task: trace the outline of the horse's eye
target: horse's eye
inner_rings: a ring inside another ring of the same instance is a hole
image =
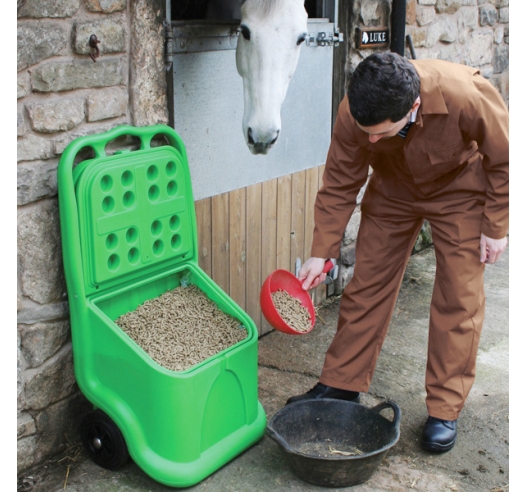
[[[250,32],[249,28],[245,25],[242,24],[240,27],[240,30],[244,39],[249,40],[250,40]]]
[[[297,46],[304,42],[305,41],[307,37],[307,33],[304,33],[298,37],[297,42]]]

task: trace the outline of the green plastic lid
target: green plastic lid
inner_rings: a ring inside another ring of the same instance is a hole
[[[151,277],[187,261],[197,258],[197,244],[194,205],[186,153],[171,145],[164,145],[159,147],[145,148],[129,152],[120,151],[108,156],[104,155],[81,164],[74,176],[84,283],[86,295],[130,282],[142,277]],[[89,139],[84,143],[89,146]]]

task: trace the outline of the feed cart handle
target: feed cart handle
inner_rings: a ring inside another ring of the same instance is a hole
[[[76,295],[83,298],[85,294],[83,282],[77,275],[71,275],[72,271],[82,271],[79,223],[76,219],[78,214],[73,173],[73,168],[79,153],[85,149],[92,149],[95,154],[95,158],[107,157],[106,148],[109,143],[123,136],[130,136],[138,138],[140,142],[139,150],[150,149],[153,137],[163,137],[186,159],[186,151],[182,140],[172,128],[166,125],[155,125],[148,127],[136,127],[129,125],[121,125],[102,134],[88,135],[72,141],[65,149],[60,159],[57,171],[58,193],[60,208],[60,221],[63,237],[62,241],[63,247],[79,253],[74,255],[67,255],[78,265],[71,265],[65,269],[66,280],[70,290]]]

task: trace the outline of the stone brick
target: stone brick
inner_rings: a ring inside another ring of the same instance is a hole
[[[74,31],[74,48],[77,54],[89,55],[93,50],[89,45],[89,39],[92,34],[95,34],[100,42],[98,46],[101,57],[106,53],[124,52],[125,48],[125,42],[126,38],[124,29],[122,25],[109,19],[99,21],[95,21],[76,23]],[[97,59],[97,63],[101,60]]]
[[[83,126],[77,127],[74,131],[58,134],[53,138],[53,142],[56,156],[62,154],[65,148],[74,140],[82,136],[105,132],[119,125],[126,124],[128,120],[124,119],[119,119],[103,124],[97,124],[97,126]]]
[[[489,79],[493,76],[494,72],[494,70],[493,66],[489,63],[479,67],[480,73],[484,78]]]
[[[25,359],[28,368],[34,368],[39,366],[56,353],[70,338],[70,325],[68,320],[46,323],[39,323],[29,326],[20,328],[21,336],[21,349]]]
[[[110,88],[92,93],[87,99],[87,120],[90,122],[97,121],[120,116],[125,114],[128,106],[128,93],[125,88]]]
[[[79,125],[85,119],[85,102],[84,98],[67,99],[63,98],[50,102],[42,103],[36,103],[27,105],[28,112],[32,129],[37,132],[48,133],[70,130]]]
[[[132,106],[131,111],[134,125],[144,126],[168,122],[166,75],[163,43],[159,41],[164,36],[163,19],[164,3],[160,0],[137,0],[131,3],[131,24],[132,52],[134,56],[134,61],[131,65],[130,95]]]
[[[21,338],[19,333],[17,331],[17,409],[22,408],[23,404],[24,389],[23,368],[24,363],[22,354],[21,349]]]
[[[478,28],[478,23],[479,19],[478,10],[475,8],[467,7],[463,7],[465,8],[460,9],[457,19],[459,29],[463,28],[467,28],[471,30]]]
[[[355,241],[356,241],[360,223],[361,215],[360,211],[355,211],[351,217],[346,227],[343,238],[343,244],[348,245]]]
[[[23,161],[29,161],[54,157],[53,144],[50,140],[32,134],[28,134],[17,140],[17,158],[18,162]]]
[[[76,387],[73,369],[73,363],[71,345],[70,343],[62,348],[59,352],[36,370],[26,371],[27,378],[25,382],[25,410],[34,410],[43,409],[53,403],[63,399],[72,394]]]
[[[53,447],[56,450],[64,447],[64,436],[68,437],[70,442],[78,440],[79,424],[83,416],[94,408],[80,392],[75,385],[75,391],[66,399],[53,404],[46,408],[36,416],[36,422],[37,430],[41,432],[43,436],[41,444],[53,452]]]
[[[350,267],[340,266],[337,279],[335,283],[335,294],[337,295],[342,294],[346,286],[349,282],[353,276],[354,272],[354,267]]]
[[[416,48],[424,47],[426,43],[426,29],[416,29],[411,33],[413,45],[415,49]]]
[[[508,44],[501,44],[494,47],[494,53],[492,59],[492,64],[495,74],[502,73],[509,65],[509,48]]]
[[[391,3],[386,0],[363,0],[360,5],[360,16],[364,25],[368,27],[385,26],[390,25],[390,21]]]
[[[37,428],[37,435],[26,437],[18,440],[18,449],[17,472],[20,474],[34,465],[52,456],[56,456],[65,450],[67,442],[76,442],[78,438],[78,427],[81,419],[93,406],[77,391],[69,397],[46,408],[41,412],[36,414],[35,420]]]
[[[29,468],[34,464],[37,463],[43,459],[42,453],[39,447],[39,438],[35,435],[24,437],[25,438],[18,439],[17,444],[17,473],[20,473]]]
[[[25,135],[27,131],[27,126],[25,122],[24,115],[24,105],[18,105],[17,108],[17,136],[20,137]]]
[[[425,249],[429,247],[433,244],[431,227],[428,221],[425,220],[413,248],[412,254],[414,254]]]
[[[17,416],[17,439],[35,434],[36,430],[36,425],[34,420],[29,413],[23,413]]]
[[[44,25],[36,24],[29,24],[25,23],[18,26],[17,33],[17,71],[36,64],[44,60],[63,53],[68,43],[68,33],[66,27],[61,24],[55,23]]]
[[[418,0],[418,4],[421,5],[432,6],[436,5],[436,4],[438,0]]]
[[[30,77],[29,72],[25,71],[17,73],[17,98],[21,98],[29,95],[30,91]]]
[[[62,251],[60,233],[58,207],[57,200],[42,200],[29,207],[19,208],[18,213],[18,245],[19,277],[22,293],[36,302],[42,304],[64,300],[66,296],[62,260]]]
[[[85,5],[87,9],[92,12],[97,12],[110,13],[124,10],[126,7],[126,0],[85,0]]]
[[[509,6],[509,0],[495,0],[495,6],[498,8],[506,7]]]
[[[489,80],[490,80],[499,92],[506,103],[507,107],[509,106],[509,71],[508,66],[502,73],[498,74],[493,74]]]
[[[434,7],[422,7],[417,10],[416,21],[419,26],[424,26],[430,24],[434,21],[436,17],[436,13]]]
[[[439,54],[438,58],[442,60],[448,61],[456,63],[464,63],[464,57],[457,43],[451,43],[447,44],[443,43],[440,43],[439,48]]]
[[[497,22],[498,18],[498,13],[495,7],[490,5],[484,5],[479,7],[479,22],[481,26],[489,25],[492,26]]]
[[[487,31],[474,31],[470,37],[467,43],[468,48],[467,53],[467,65],[471,66],[478,67],[491,63],[493,50],[492,51],[493,39],[493,33],[491,29]]]
[[[18,18],[28,17],[29,18],[65,18],[70,17],[78,11],[80,4],[80,0],[26,0],[17,8]]]
[[[18,323],[31,324],[39,322],[58,319],[66,317],[69,315],[69,306],[67,301],[40,305],[28,299],[21,299],[21,308],[17,314],[17,319]]]
[[[437,0],[435,7],[438,14],[453,14],[457,12],[464,4],[462,0]]]
[[[43,198],[57,196],[57,166],[58,164],[56,158],[42,161],[34,161],[27,163],[22,163],[17,166],[17,203],[19,207]]]
[[[494,43],[496,44],[500,44],[503,42],[504,36],[504,27],[502,26],[497,26],[494,30]]]
[[[444,18],[441,23],[442,27],[442,31],[439,37],[439,41],[446,43],[453,43],[456,41],[458,32],[457,31],[457,26],[450,18]]]
[[[411,25],[415,23],[416,21],[417,0],[409,0],[407,1],[406,10],[406,23],[407,25]]]
[[[499,8],[499,22],[502,23],[509,23],[509,7]]]
[[[440,41],[450,43],[456,40],[457,32],[457,26],[452,23],[449,19],[442,18],[429,26],[427,31],[426,38],[425,47],[431,48],[435,45]]]
[[[344,266],[351,266],[355,265],[356,259],[356,248],[355,244],[351,244],[347,245],[342,245],[340,249],[340,260]]]
[[[123,73],[123,61],[114,59],[108,60],[97,59],[96,64],[91,59],[79,61],[77,60],[66,62],[47,62],[37,67],[32,73],[32,87],[34,91],[43,92],[57,92],[85,88],[106,87],[124,84],[125,80]]]

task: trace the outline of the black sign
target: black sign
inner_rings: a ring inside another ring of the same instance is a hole
[[[357,29],[357,44],[358,48],[374,47],[379,46],[383,46],[388,45],[389,41],[389,28],[365,28],[363,29]]]

